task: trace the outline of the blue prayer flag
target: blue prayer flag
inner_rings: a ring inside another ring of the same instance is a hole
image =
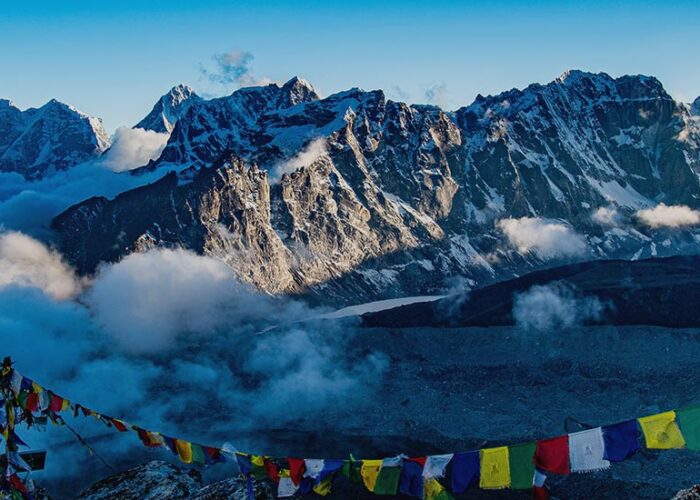
[[[605,447],[604,458],[612,462],[620,462],[632,456],[640,447],[638,435],[638,424],[635,419],[624,422],[608,426],[602,427],[603,436]]]
[[[422,468],[420,464],[410,460],[404,460],[399,483],[399,490],[402,494],[413,497],[419,498],[423,498],[423,487]]]
[[[468,487],[479,483],[480,465],[480,456],[479,451],[470,451],[472,452],[455,453],[451,461],[451,466],[449,472],[450,478],[451,492],[458,494],[463,493]]]

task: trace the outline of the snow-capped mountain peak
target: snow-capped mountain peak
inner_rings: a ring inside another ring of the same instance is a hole
[[[60,101],[52,99],[39,108],[32,108],[22,111],[9,100],[0,100],[0,171],[14,171],[32,179],[38,178],[48,173],[66,169],[99,155],[109,147],[109,138],[103,127],[101,120],[91,117]]]
[[[190,86],[180,84],[175,86],[158,100],[148,115],[133,127],[163,133],[171,133],[177,122],[189,109],[193,102],[202,100],[194,91]]]

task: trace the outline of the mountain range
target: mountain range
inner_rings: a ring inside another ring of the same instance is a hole
[[[304,294],[327,303],[345,303],[397,296],[443,292],[453,286],[476,286],[574,260],[635,259],[697,252],[699,234],[693,211],[700,206],[700,99],[689,105],[675,101],[656,78],[567,71],[554,81],[483,97],[451,113],[431,105],[412,105],[388,99],[381,90],[367,91],[355,88],[322,98],[310,83],[296,77],[285,83],[243,88],[226,97],[205,100],[184,85],[173,88],[136,127],[171,134],[160,155],[142,167],[122,175],[162,172],[160,179],[112,198],[92,197],[56,216],[52,224],[59,248],[82,273],[92,273],[101,261],[115,261],[131,252],[157,247],[182,247],[222,259],[243,280],[269,293]],[[99,122],[53,101],[38,110],[21,111],[0,101],[1,170],[14,170],[32,179],[92,158],[109,146]],[[642,213],[658,207],[683,207],[693,215],[681,224],[650,222]],[[65,133],[51,135],[56,123],[65,121]]]

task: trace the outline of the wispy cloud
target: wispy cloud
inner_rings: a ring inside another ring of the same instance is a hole
[[[530,330],[547,331],[556,328],[569,328],[581,325],[585,322],[599,320],[605,309],[604,305],[596,296],[583,296],[570,284],[560,282],[541,286],[536,285],[514,297],[512,314],[516,325],[525,331]]]
[[[309,166],[327,154],[327,144],[325,138],[316,138],[309,143],[303,150],[294,156],[273,166],[270,170],[270,182],[273,184],[279,183],[284,174],[291,173],[302,167]]]
[[[428,103],[434,104],[444,109],[448,108],[447,99],[447,88],[446,83],[442,82],[443,83],[436,84],[426,89],[424,93],[424,97]]]
[[[213,64],[208,67],[203,65],[200,69],[202,76],[211,83],[227,88],[266,85],[274,82],[270,78],[256,76],[252,68],[252,65],[254,60],[254,56],[251,52],[239,49],[233,49],[229,51],[212,55]]]
[[[505,235],[510,243],[521,253],[535,252],[542,258],[547,259],[551,258],[580,256],[586,253],[587,248],[586,239],[564,223],[533,217],[524,217],[519,219],[509,218],[498,221],[497,226]]]
[[[100,158],[100,163],[107,168],[116,172],[128,171],[146,165],[149,161],[158,157],[167,144],[169,134],[136,128],[120,127],[116,131],[112,141],[112,147]]]
[[[665,227],[672,228],[676,228],[700,224],[700,211],[695,210],[685,205],[666,205],[662,203],[653,208],[640,210],[636,212],[637,218],[644,224],[652,228],[661,228]]]

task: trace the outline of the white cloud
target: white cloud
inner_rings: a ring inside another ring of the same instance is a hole
[[[665,227],[676,228],[686,226],[696,225],[700,223],[700,211],[695,210],[685,205],[666,205],[662,203],[653,208],[640,210],[636,212],[637,218],[644,224],[653,228],[658,228]]]
[[[622,217],[620,213],[613,207],[599,207],[592,215],[592,219],[599,224],[609,226],[617,226],[622,222]]]
[[[525,330],[547,331],[556,328],[570,328],[582,324],[586,321],[600,319],[605,307],[597,297],[589,296],[580,296],[572,286],[561,283],[542,285],[535,285],[525,292],[515,295],[513,305],[513,317],[517,326]]]
[[[271,167],[269,174],[271,184],[279,183],[284,174],[291,173],[303,167],[309,166],[318,160],[322,157],[327,155],[327,144],[325,138],[316,138],[310,142],[303,150],[296,155]]]
[[[445,82],[437,84],[430,87],[425,90],[424,95],[425,99],[430,103],[438,106],[444,110],[447,106],[447,88]]]
[[[577,233],[569,226],[559,222],[555,222],[535,217],[524,217],[517,219],[509,218],[498,221],[497,226],[506,236],[511,244],[521,253],[536,252],[541,258],[550,258],[579,256],[585,254],[587,247],[584,237]]]
[[[254,74],[252,67],[254,56],[251,52],[238,49],[233,49],[227,52],[216,54],[212,57],[214,64],[214,69],[209,69],[203,66],[200,70],[202,75],[211,82],[227,88],[231,86],[241,87],[267,85],[274,81],[266,77],[259,77]]]
[[[117,172],[128,171],[146,165],[150,160],[158,158],[168,141],[169,134],[136,128],[121,127],[116,130],[114,135],[111,148],[100,158],[100,163],[110,170]]]
[[[42,243],[30,237],[18,232],[7,232],[0,235],[0,289],[13,285],[38,288],[55,299],[62,300],[76,296],[81,291],[81,283],[71,268],[64,262],[59,254],[49,249]]]
[[[163,249],[148,252],[130,254],[117,264],[104,266],[100,269],[92,287],[85,297],[103,328],[126,350],[132,352],[152,352],[172,347],[178,336],[187,333],[209,332],[221,327],[234,312],[241,313],[242,297],[246,296],[245,286],[238,282],[229,268],[219,260],[194,254],[188,251]]]

